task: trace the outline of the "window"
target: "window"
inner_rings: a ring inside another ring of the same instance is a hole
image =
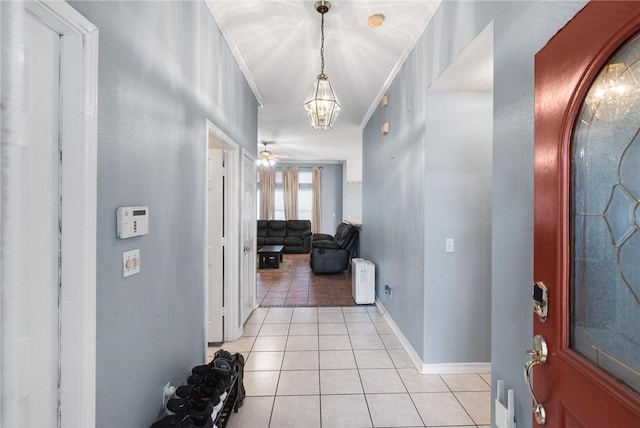
[[[312,188],[312,168],[308,167],[300,167],[298,174],[298,219],[311,220],[312,212],[313,195]],[[276,169],[275,188],[275,214],[274,219],[281,220],[285,220],[284,203],[283,189],[282,168]],[[259,185],[257,194],[258,200],[258,217],[260,208],[259,205],[260,198]]]

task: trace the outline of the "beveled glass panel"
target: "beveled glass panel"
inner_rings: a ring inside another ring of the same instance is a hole
[[[571,234],[571,294],[570,339],[571,347],[600,368],[640,392],[640,207],[640,98],[640,62],[640,42],[637,34],[617,52],[602,69],[587,94],[574,129],[572,144]]]

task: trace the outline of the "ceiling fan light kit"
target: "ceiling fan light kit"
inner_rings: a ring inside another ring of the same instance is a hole
[[[256,162],[257,165],[261,167],[274,167],[277,162],[276,156],[271,153],[267,148],[267,142],[263,142],[264,148],[259,154],[259,158]]]
[[[312,126],[316,130],[331,130],[339,113],[341,107],[336,97],[331,84],[326,74],[324,74],[324,14],[328,12],[331,6],[330,2],[322,0],[316,2],[314,6],[317,12],[321,14],[321,47],[320,51],[321,61],[321,70],[310,92],[305,101],[304,106]]]

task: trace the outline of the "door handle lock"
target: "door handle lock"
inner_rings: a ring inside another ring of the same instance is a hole
[[[243,246],[243,251],[245,252],[249,252],[251,249],[251,247],[245,246],[244,248]]]
[[[525,363],[524,370],[524,375],[525,381],[529,387],[533,401],[533,406],[532,410],[536,421],[539,425],[544,425],[546,421],[546,412],[544,406],[536,399],[532,382],[532,374],[534,366],[545,364],[548,356],[548,347],[546,341],[542,335],[536,335],[533,339],[533,349],[527,351],[528,354],[531,355],[531,359]]]
[[[543,282],[539,281],[533,284],[533,310],[536,314],[541,322],[545,322],[547,317],[548,311],[548,303],[547,288]]]

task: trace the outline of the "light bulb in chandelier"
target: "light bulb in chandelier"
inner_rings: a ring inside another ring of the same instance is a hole
[[[333,128],[336,119],[341,109],[340,105],[332,89],[332,87],[326,75],[321,74],[314,83],[308,95],[304,106],[312,126],[315,130],[329,130]]]

